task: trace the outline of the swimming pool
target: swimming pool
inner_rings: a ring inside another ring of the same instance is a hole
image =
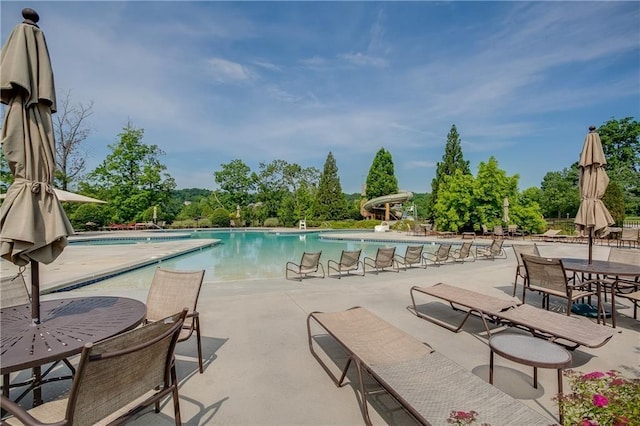
[[[325,266],[329,259],[338,260],[342,250],[363,250],[362,256],[375,257],[377,247],[397,246],[397,254],[404,254],[407,244],[363,241],[322,240],[317,233],[278,233],[254,231],[199,231],[191,233],[190,238],[204,239],[211,238],[221,240],[217,245],[177,257],[92,284],[91,288],[109,287],[125,285],[129,288],[147,288],[157,266],[170,269],[190,270],[205,269],[205,282],[232,282],[236,281],[280,278],[284,277],[284,268],[287,261],[299,262],[303,252],[313,252],[322,251],[321,263]],[[111,244],[132,244],[136,241],[112,241]],[[139,241],[140,245],[145,241]]]

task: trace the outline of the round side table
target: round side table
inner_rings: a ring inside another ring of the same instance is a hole
[[[538,386],[537,367],[542,368],[557,369],[558,393],[562,394],[563,390],[562,379],[562,370],[571,366],[572,362],[572,358],[571,353],[562,347],[546,340],[530,336],[515,334],[499,334],[491,337],[489,341],[490,353],[490,372],[489,383],[493,384],[494,353],[514,362],[525,365],[532,366],[534,371],[533,382],[534,389]],[[559,411],[559,415],[560,425],[563,421],[562,407],[560,404]]]

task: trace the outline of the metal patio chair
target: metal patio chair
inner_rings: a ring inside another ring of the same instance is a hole
[[[451,251],[450,257],[456,262],[464,262],[467,260],[475,261],[475,257],[472,250],[472,242],[464,242],[460,248]]]
[[[432,265],[438,266],[442,264],[447,261],[450,257],[450,253],[452,245],[448,243],[440,244],[437,250],[433,253],[427,252],[428,251],[423,252],[423,257],[422,261],[426,268],[430,261]]]
[[[131,419],[143,408],[154,404],[158,413],[160,401],[171,395],[173,400],[175,425],[181,424],[177,378],[173,353],[187,311],[186,307],[181,312],[147,325],[99,342],[86,344],[82,351],[73,384],[68,398],[51,401],[27,411],[3,395],[0,398],[2,408],[13,416],[2,420],[5,425],[24,424],[28,425],[53,424],[57,426],[88,425],[99,423],[119,424]]]
[[[389,268],[395,269],[396,272],[399,272],[399,267],[397,262],[395,259],[395,253],[396,247],[391,247],[389,248],[378,248],[376,254],[375,258],[365,257],[363,261],[364,263],[364,268],[366,271],[366,265],[376,269],[376,274],[380,271]]]
[[[517,264],[512,295],[515,296],[516,292],[518,277],[523,277],[523,283],[526,282],[526,269],[522,260],[521,256],[523,253],[529,255],[540,256],[540,254],[537,246],[534,242],[532,245],[513,245],[512,247],[514,251],[517,260]]]
[[[183,323],[178,342],[182,342],[188,340],[196,332],[199,372],[203,374],[203,364],[200,323],[197,308],[198,299],[204,276],[205,270],[183,271],[157,268],[153,277],[146,302],[147,312],[145,323],[155,322],[170,315],[172,311],[176,312],[185,307],[190,309]]]
[[[290,261],[285,264],[285,279],[289,279],[289,273],[294,274],[296,278],[300,281],[305,277],[309,275],[318,273],[319,269],[322,271],[322,278],[326,277],[323,265],[320,262],[321,252],[309,253],[304,251],[299,264]]]
[[[361,249],[357,250],[343,250],[339,261],[328,260],[327,265],[327,274],[330,276],[331,269],[338,273],[337,278],[340,279],[343,271],[348,275],[353,271],[356,272],[361,268],[363,277],[365,274],[364,263],[360,259],[361,253]]]
[[[396,254],[395,259],[398,264],[403,266],[405,270],[413,265],[417,265],[427,267],[422,264],[422,255],[424,247],[422,244],[417,246],[407,246],[406,253],[402,256]]]

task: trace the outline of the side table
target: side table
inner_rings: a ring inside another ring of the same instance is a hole
[[[562,379],[562,370],[571,366],[572,362],[572,354],[562,347],[546,340],[530,336],[515,334],[500,334],[491,337],[489,341],[490,353],[490,370],[489,383],[493,385],[493,380],[494,352],[504,358],[520,364],[532,366],[534,374],[533,379],[533,385],[536,389],[538,384],[537,371],[538,367],[542,368],[557,369],[558,393],[562,394],[563,390]],[[563,413],[562,406],[559,404],[559,416],[560,424],[563,424]]]

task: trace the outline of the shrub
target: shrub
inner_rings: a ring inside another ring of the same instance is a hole
[[[230,227],[230,216],[228,211],[221,207],[216,209],[212,213],[210,217],[211,225],[215,227]]]
[[[264,227],[277,227],[279,226],[279,222],[278,218],[274,217],[270,217],[272,218],[266,218],[264,222]]]

